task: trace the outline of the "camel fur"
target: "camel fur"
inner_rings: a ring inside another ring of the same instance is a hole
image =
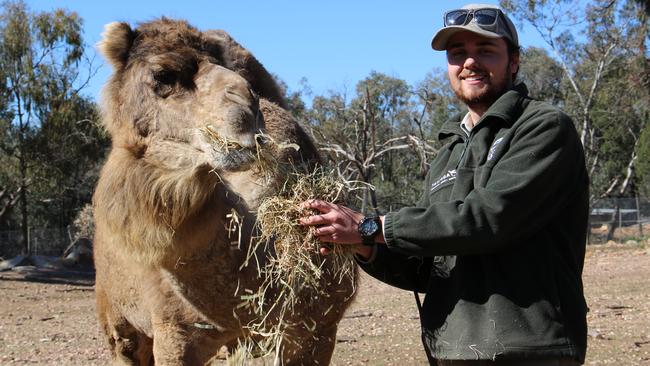
[[[128,23],[108,23],[99,48],[112,67],[113,73],[103,91],[102,102],[103,124],[112,137],[112,149],[103,169],[93,199],[95,224],[94,253],[98,318],[111,350],[113,365],[202,365],[210,362],[222,346],[230,347],[248,336],[245,325],[255,320],[255,314],[242,305],[242,294],[256,291],[262,281],[255,263],[245,264],[246,253],[255,233],[255,211],[261,199],[274,193],[285,178],[280,170],[270,180],[254,170],[254,151],[261,143],[260,132],[274,140],[299,145],[299,150],[274,148],[275,159],[311,169],[319,160],[317,150],[308,136],[288,112],[278,85],[257,59],[223,31],[199,31],[186,22],[162,18],[132,28]],[[328,365],[334,348],[337,326],[353,296],[356,277],[336,282],[326,260],[322,282],[329,295],[316,301],[302,301],[293,311],[279,357],[283,365]],[[200,131],[208,125],[226,139],[237,143],[242,148],[223,151],[214,148]],[[229,228],[233,212],[241,218],[237,236]],[[271,288],[269,304],[275,299]]]

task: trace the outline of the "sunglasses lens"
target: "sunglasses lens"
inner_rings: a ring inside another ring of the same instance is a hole
[[[483,10],[478,10],[474,12],[474,18],[476,22],[480,25],[492,25],[496,23],[497,15],[498,15],[496,10],[492,9],[481,9]]]
[[[457,11],[452,11],[446,14],[445,19],[445,24],[446,26],[457,25],[461,25],[465,24],[466,18],[467,20],[468,11],[464,10],[455,10]]]

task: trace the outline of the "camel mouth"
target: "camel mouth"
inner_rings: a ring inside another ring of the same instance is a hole
[[[222,162],[222,166],[225,171],[243,171],[247,170],[258,161],[257,153],[255,149],[247,148],[241,148],[243,149],[233,150],[228,152],[223,158]]]

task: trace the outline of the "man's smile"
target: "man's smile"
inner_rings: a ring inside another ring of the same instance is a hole
[[[467,82],[471,84],[479,83],[483,82],[487,80],[487,75],[483,74],[472,74],[474,75],[462,76],[461,75],[460,79]]]

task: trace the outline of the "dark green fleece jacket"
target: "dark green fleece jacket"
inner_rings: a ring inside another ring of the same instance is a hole
[[[570,357],[583,363],[586,350],[586,307],[581,276],[584,259],[588,213],[588,181],[582,147],[571,119],[551,105],[528,98],[525,86],[520,84],[499,98],[481,118],[468,136],[460,127],[460,117],[445,123],[438,137],[446,143],[432,163],[419,204],[386,214],[385,226],[386,245],[378,245],[375,260],[361,266],[375,278],[401,288],[426,293],[421,314],[424,342],[433,357],[439,359],[500,359]]]

